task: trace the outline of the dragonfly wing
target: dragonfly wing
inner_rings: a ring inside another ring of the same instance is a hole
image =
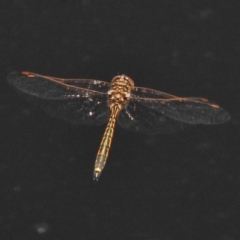
[[[220,124],[225,122],[229,120],[230,118],[229,114],[225,110],[221,108],[217,105],[209,102],[205,102],[205,100],[190,98],[182,99],[178,99],[164,100],[150,100],[144,99],[140,100],[140,102],[151,109],[153,109],[163,114],[172,119],[186,123],[193,124]]]
[[[172,119],[164,115],[157,111],[146,106],[141,103],[135,101],[131,101],[120,111],[118,118],[118,122],[120,126],[127,130],[134,132],[142,133],[151,135],[160,134],[167,134],[175,132],[184,128],[184,124],[181,122]]]
[[[83,88],[89,90],[96,91],[104,93],[108,92],[108,91],[110,87],[110,83],[108,82],[98,80],[90,79],[69,79],[50,77],[44,76],[45,78],[54,80],[58,82],[59,82],[72,86],[80,88]]]
[[[101,96],[108,93],[107,92],[109,88],[109,84],[106,82],[96,80],[76,79],[63,79],[45,76],[33,73],[26,72],[20,73],[14,72],[9,74],[7,78],[8,83],[21,92],[41,98],[46,99],[60,99],[79,98],[83,97],[87,98],[93,96]]]
[[[218,124],[223,123],[229,120],[230,118],[229,114],[225,110],[221,108],[217,105],[208,101],[207,99],[201,98],[182,98],[172,95],[150,89],[140,88],[135,88],[132,92],[132,96],[131,101],[135,101],[172,119],[178,121],[191,124]]]
[[[176,98],[178,97],[164,92],[148,88],[140,87],[135,87],[131,89],[131,96],[134,98],[147,98],[160,99],[158,98],[165,99],[170,99],[176,97]]]
[[[110,113],[108,103],[108,95],[105,93],[93,90],[76,87],[73,85],[66,85],[63,83],[55,80],[54,78],[46,79],[47,77],[40,75],[32,75],[32,77],[27,77],[25,74],[13,73],[7,77],[8,82],[23,95],[23,97],[32,103],[42,108],[44,111],[53,116],[72,123],[90,125],[100,125],[104,123],[108,120]],[[86,79],[85,81],[84,86],[86,86]]]
[[[97,96],[89,98],[69,99],[61,99],[53,100],[38,98],[34,96],[25,94],[22,96],[28,101],[37,106],[41,108],[47,113],[52,116],[74,124],[91,125],[100,125],[106,123],[110,115],[110,112],[108,104],[107,97],[105,96],[101,97]]]
[[[53,100],[55,101],[43,100],[38,98],[36,99],[37,105],[41,107],[44,111],[51,115],[51,116],[56,117],[75,124],[92,125],[100,125],[106,123],[110,115],[110,112],[106,96],[103,97],[97,97],[87,98],[73,99]]]

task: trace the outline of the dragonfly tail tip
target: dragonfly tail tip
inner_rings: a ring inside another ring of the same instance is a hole
[[[100,176],[100,172],[96,171],[95,171],[93,176],[93,180],[98,181]]]

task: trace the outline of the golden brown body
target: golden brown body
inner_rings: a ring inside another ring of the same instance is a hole
[[[122,108],[126,105],[129,99],[130,95],[131,89],[134,85],[133,80],[128,77],[124,75],[119,75],[121,76],[117,76],[112,79],[111,88],[109,92],[108,91],[109,97],[109,104],[111,112],[111,114],[106,128],[99,148],[96,159],[95,164],[93,176],[94,180],[98,180],[103,169],[105,165],[109,152],[111,145],[113,135],[117,117]]]

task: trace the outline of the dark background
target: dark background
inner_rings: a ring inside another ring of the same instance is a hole
[[[178,240],[182,239],[221,240],[232,240],[239,239],[240,225],[239,187],[240,179],[239,83],[240,79],[239,62],[240,45],[238,1],[181,1],[177,0],[145,1],[50,0],[46,1],[9,0],[1,1],[0,16],[0,79],[1,83],[0,152],[0,240],[39,239],[117,239]],[[96,127],[76,126],[48,116],[40,109],[27,102],[14,92],[6,83],[6,75],[15,70],[20,71],[25,70],[52,76],[74,78],[90,78],[110,81],[113,76],[123,73],[134,79],[136,85],[153,88],[181,96],[205,96],[228,110],[232,118],[227,124],[213,126],[198,126],[170,135],[147,136],[129,132],[117,126],[108,162],[99,182],[92,181],[92,173],[96,155],[105,126]]]

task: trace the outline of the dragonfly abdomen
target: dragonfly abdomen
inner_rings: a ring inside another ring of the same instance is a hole
[[[107,158],[109,153],[114,132],[114,130],[116,123],[116,118],[121,109],[118,105],[114,105],[116,106],[113,106],[111,110],[112,110],[111,115],[104,133],[103,138],[100,145],[97,155],[95,163],[94,172],[94,180],[98,180],[103,169],[106,163]]]

